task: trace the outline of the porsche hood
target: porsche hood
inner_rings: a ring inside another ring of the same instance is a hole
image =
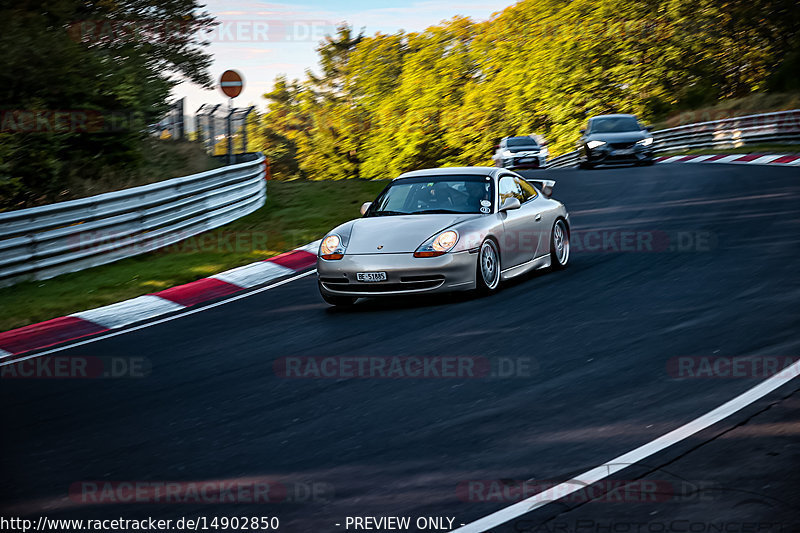
[[[419,214],[361,218],[353,221],[346,251],[346,255],[401,253],[412,253],[424,242],[432,236],[459,223],[482,216],[478,214],[465,214],[461,215],[445,214]]]

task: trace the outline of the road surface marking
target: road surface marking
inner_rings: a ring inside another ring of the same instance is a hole
[[[615,458],[570,480],[546,490],[457,529],[452,533],[481,533],[503,524],[593,484],[649,457],[701,431],[739,411],[800,375],[800,360],[728,402],[684,425],[642,446]]]

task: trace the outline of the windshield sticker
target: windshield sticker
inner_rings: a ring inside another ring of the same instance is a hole
[[[491,206],[491,202],[488,200],[481,200],[481,205],[485,207],[489,207]]]
[[[491,211],[492,210],[488,207],[485,206],[480,208],[480,211],[485,214],[489,214]]]

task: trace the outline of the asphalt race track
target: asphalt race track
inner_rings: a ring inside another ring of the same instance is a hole
[[[531,481],[533,485],[565,480],[648,442],[700,416],[759,383],[764,377],[676,376],[676,357],[800,356],[800,278],[800,168],[699,164],[669,164],[643,168],[532,171],[557,181],[554,193],[571,211],[573,253],[566,271],[531,275],[509,284],[494,296],[361,301],[353,310],[330,309],[318,295],[314,275],[196,314],[59,352],[57,356],[142,359],[150,368],[144,377],[115,379],[0,379],[2,414],[2,515],[59,518],[277,516],[284,532],[344,532],[346,516],[453,516],[458,527],[514,503],[513,496],[478,502],[463,489],[470,483]],[[730,418],[613,476],[621,481],[651,480],[659,496],[642,501],[634,493],[620,499],[558,501],[492,531],[552,531],[594,533],[714,531],[686,524],[734,523],[744,533],[742,523],[773,524],[758,531],[797,531],[800,526],[799,378]],[[474,357],[489,362],[495,375],[461,378],[389,379],[358,377],[334,379],[288,378],[275,375],[284,357],[412,356]],[[266,479],[289,491],[282,501],[267,503],[85,503],[70,490],[82,482],[182,482]],[[633,523],[662,524],[657,528],[616,527]]]

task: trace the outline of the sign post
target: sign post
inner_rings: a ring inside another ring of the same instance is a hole
[[[238,71],[232,70],[227,70],[220,76],[220,88],[225,95],[229,97],[229,105],[227,117],[226,133],[227,139],[227,156],[228,164],[233,164],[233,143],[232,120],[233,112],[233,99],[241,94],[244,84],[242,75]]]

